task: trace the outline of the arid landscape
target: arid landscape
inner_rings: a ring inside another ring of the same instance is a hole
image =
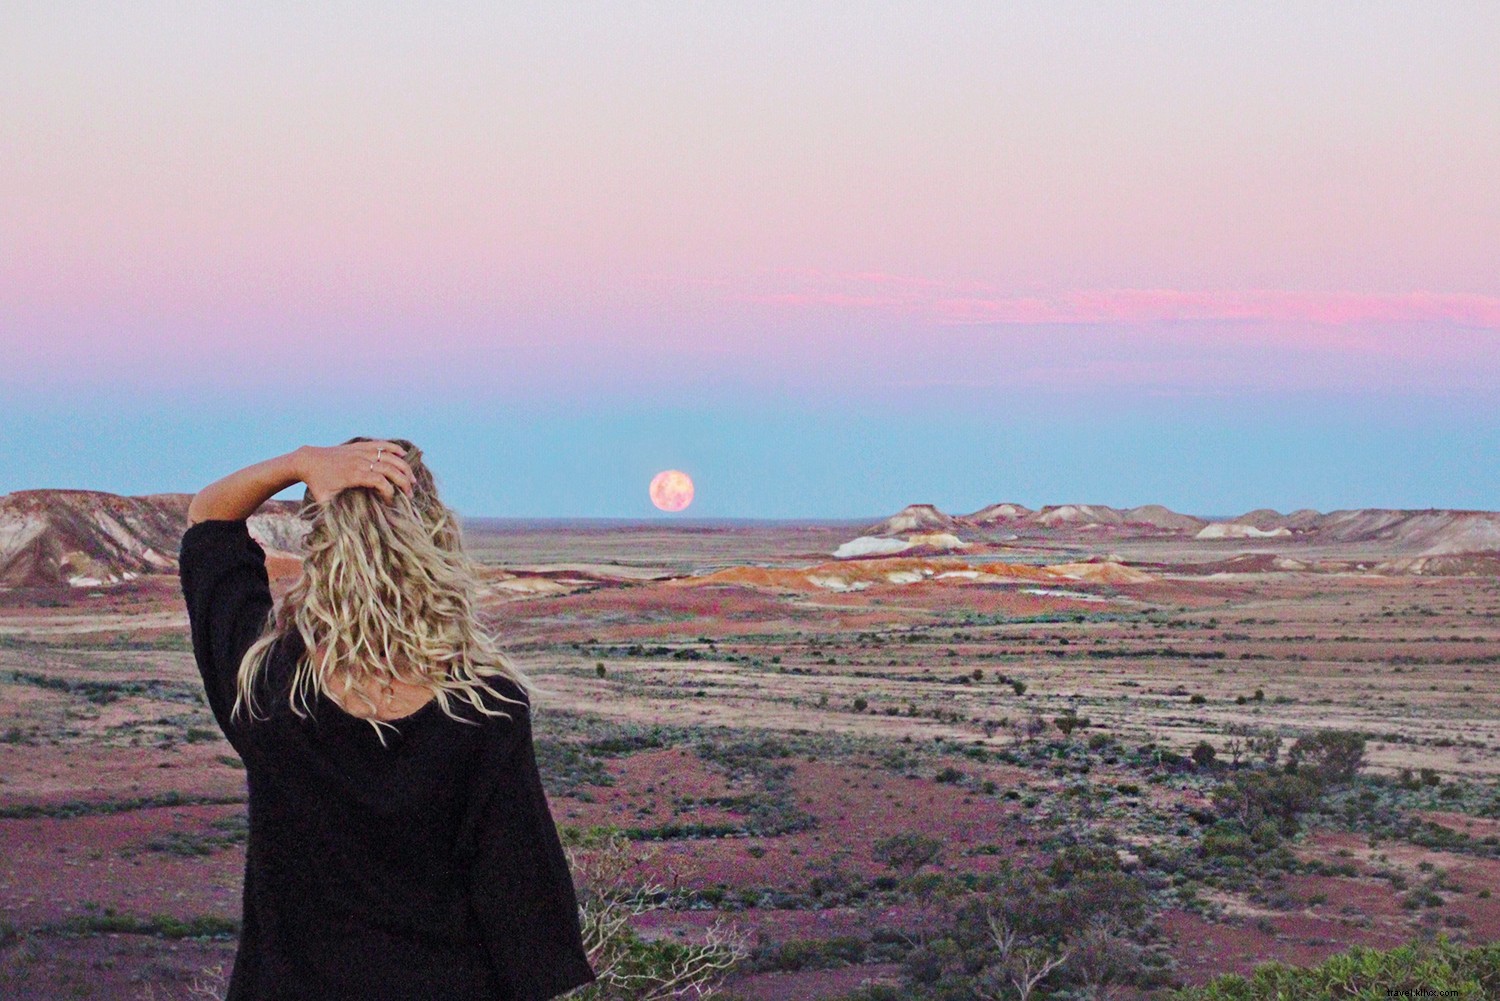
[[[566,831],[617,828],[637,855],[631,879],[663,888],[632,921],[643,939],[693,943],[716,925],[741,931],[749,951],[722,982],[723,997],[760,1001],[935,996],[959,982],[997,906],[1013,932],[1069,954],[1032,996],[1141,998],[1274,960],[1307,965],[1358,944],[1386,947],[1438,937],[1477,945],[1500,933],[1500,513],[1442,511],[1257,512],[1209,519],[1149,507],[995,505],[961,517],[918,504],[880,522],[468,521],[464,531],[486,574],[485,613],[518,663],[540,684],[537,749],[556,819]],[[243,771],[203,702],[174,567],[187,496],[118,497],[82,491],[28,491],[0,497],[0,996],[7,998],[185,998],[233,959],[245,834]],[[252,520],[279,594],[298,573],[296,506],[273,502]]]

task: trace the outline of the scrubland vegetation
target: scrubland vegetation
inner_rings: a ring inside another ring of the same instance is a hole
[[[537,758],[578,875],[590,938],[606,976],[581,995],[594,999],[712,996],[728,1001],[970,1001],[974,999],[1210,1001],[1342,997],[1409,984],[1494,997],[1495,941],[1500,935],[1500,739],[1500,587],[1475,581],[1327,579],[1086,588],[1099,602],[989,590],[882,589],[832,596],[629,584],[490,606],[515,655],[555,694],[537,719]],[[214,730],[185,650],[114,624],[92,638],[16,632],[0,650],[0,996],[211,998],[233,952],[245,834],[243,770]]]

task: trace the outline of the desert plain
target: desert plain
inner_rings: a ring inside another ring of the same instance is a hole
[[[1081,882],[1079,862],[1116,880],[1100,887],[1119,973],[1097,976],[1096,997],[1139,998],[1272,960],[1309,964],[1359,943],[1383,947],[1436,936],[1476,943],[1500,939],[1500,580],[1479,564],[1413,564],[1398,541],[1134,530],[1106,524],[1002,527],[924,523],[925,510],[909,508],[907,522],[469,521],[464,533],[486,579],[482,614],[539,687],[536,742],[554,816],[562,829],[616,828],[639,856],[632,878],[660,889],[632,923],[642,938],[692,943],[716,926],[740,934],[747,953],[720,982],[721,997],[769,1001],[838,998],[932,974],[928,943],[987,893],[1014,891],[1029,874],[1048,874],[1039,897]],[[0,588],[0,996],[7,998],[199,998],[233,962],[244,859],[244,772],[203,701],[175,571],[148,567],[127,577]],[[1227,784],[1320,730],[1358,734],[1364,750],[1356,774],[1330,785],[1259,845],[1236,839]],[[272,587],[279,595],[296,575],[296,555],[272,550]]]

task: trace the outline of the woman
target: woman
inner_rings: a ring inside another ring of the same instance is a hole
[[[247,767],[249,824],[241,936],[227,999],[406,1001],[505,999],[541,1001],[595,980],[581,937],[575,889],[538,773],[532,742],[529,679],[508,662],[474,620],[475,581],[453,513],[443,506],[419,451],[409,441],[355,438],[339,446],[303,448],[240,470],[206,487],[191,500],[179,568],[196,659],[217,721]],[[249,536],[245,520],[268,498],[299,481],[306,484],[305,511],[312,516],[302,574],[274,611],[262,547]]]

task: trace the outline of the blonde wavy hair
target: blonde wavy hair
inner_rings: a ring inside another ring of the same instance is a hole
[[[320,503],[305,495],[302,512],[310,521],[301,575],[270,613],[264,630],[245,653],[238,670],[233,717],[246,710],[257,719],[254,689],[273,643],[296,629],[307,647],[296,667],[287,697],[293,712],[306,719],[319,692],[344,706],[354,694],[375,713],[380,707],[357,685],[398,681],[430,689],[446,714],[464,723],[475,723],[454,713],[454,702],[465,701],[486,716],[511,715],[484,705],[485,693],[518,705],[526,704],[493,691],[482,679],[499,675],[517,684],[529,699],[540,690],[500,649],[474,616],[479,584],[475,566],[466,555],[456,514],[440,502],[433,477],[417,447],[404,439],[387,439],[401,446],[414,479],[411,497],[398,488],[389,504],[375,488],[349,487]],[[372,715],[368,719],[384,746],[382,727],[396,728]],[[374,439],[356,436],[344,444]]]

